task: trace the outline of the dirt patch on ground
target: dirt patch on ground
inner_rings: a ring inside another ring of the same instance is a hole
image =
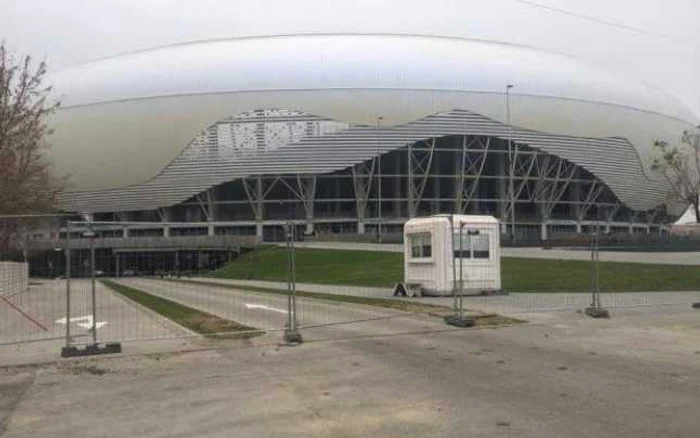
[[[491,315],[484,315],[475,317],[476,327],[498,327],[510,325],[527,322],[516,318],[508,317],[496,314]]]
[[[200,313],[186,317],[182,321],[186,326],[199,333],[201,333],[208,337],[219,339],[234,339],[249,338],[263,334],[264,332],[245,325],[209,314]]]
[[[34,382],[35,378],[34,373],[24,373],[5,379],[0,379],[0,437],[4,434],[11,417],[17,406]]]
[[[63,371],[69,374],[78,375],[90,375],[101,376],[110,372],[109,368],[102,367],[92,364],[78,364],[64,367],[58,367]]]

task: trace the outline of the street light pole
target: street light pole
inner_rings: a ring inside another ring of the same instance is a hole
[[[515,227],[515,205],[513,181],[514,175],[514,154],[512,142],[512,127],[511,114],[510,91],[513,87],[512,83],[506,86],[506,108],[507,114],[508,136],[508,146],[509,168],[509,193],[511,234],[510,235],[511,241],[514,242],[516,238]]]

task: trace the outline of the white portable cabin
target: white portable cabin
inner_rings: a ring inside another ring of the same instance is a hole
[[[462,262],[463,294],[479,294],[501,291],[500,246],[500,229],[499,222],[494,216],[470,215],[439,215],[429,217],[409,219],[404,226],[404,282],[407,287],[414,289],[419,288],[422,295],[451,295],[459,291],[460,275],[460,255]],[[462,231],[462,240],[460,245],[460,227]]]

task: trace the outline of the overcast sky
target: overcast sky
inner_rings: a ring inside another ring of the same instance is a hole
[[[98,0],[0,0],[0,36],[14,51],[46,57],[54,71],[68,65],[123,52],[186,41],[241,36],[293,33],[346,32],[413,33],[469,37],[522,44],[571,55],[626,73],[630,78],[660,86],[673,94],[700,116],[700,2],[693,0],[434,0],[427,1],[389,0],[228,0]]]

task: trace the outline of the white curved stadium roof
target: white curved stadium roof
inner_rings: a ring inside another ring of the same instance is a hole
[[[660,197],[634,193],[635,186],[623,191],[624,181],[617,182],[620,167],[635,168],[636,180],[627,179],[631,185],[648,183],[658,192],[664,188],[647,180],[650,151],[656,139],[673,140],[698,121],[689,110],[662,90],[631,82],[626,78],[581,62],[576,59],[523,47],[475,40],[409,35],[349,35],[298,35],[217,40],[170,46],[112,57],[68,68],[49,78],[62,100],[62,108],[54,118],[53,161],[58,171],[71,174],[71,189],[87,200],[97,195],[96,191],[137,187],[153,180],[177,158],[196,134],[219,120],[255,109],[276,108],[299,111],[346,124],[372,126],[381,115],[385,128],[409,125],[432,115],[462,110],[501,124],[506,121],[505,87],[511,83],[512,123],[519,130],[583,139],[611,139],[608,147],[597,148],[591,160],[603,163],[591,171],[611,186],[623,202],[636,209],[654,208]],[[576,157],[587,157],[585,140],[570,144]],[[148,201],[151,208],[173,202],[173,198],[153,198]],[[624,160],[615,144],[628,144]],[[113,210],[140,207],[129,203],[114,206]],[[354,156],[349,150],[336,153]]]

